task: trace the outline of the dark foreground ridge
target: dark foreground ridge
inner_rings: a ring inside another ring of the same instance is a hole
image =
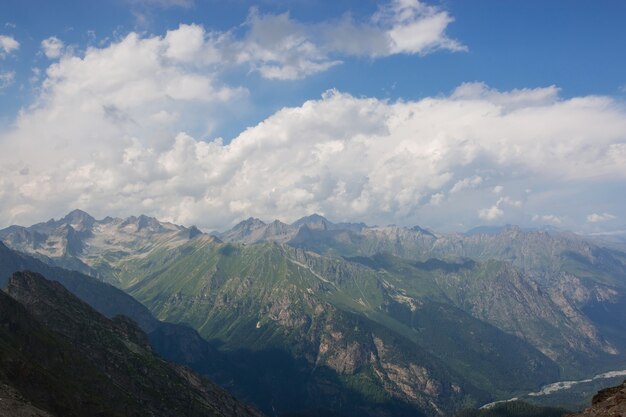
[[[23,416],[215,416],[258,417],[262,414],[237,402],[229,393],[207,380],[203,379],[184,367],[168,363],[153,353],[145,333],[131,320],[123,316],[108,319],[74,296],[61,285],[33,272],[18,272],[10,278],[5,292],[0,292],[0,400],[0,416]]]

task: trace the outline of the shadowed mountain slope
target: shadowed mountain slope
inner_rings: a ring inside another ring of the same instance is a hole
[[[260,416],[261,414],[239,403],[221,388],[197,376],[185,368],[167,363],[152,352],[146,335],[134,322],[123,316],[108,319],[74,296],[57,282],[47,280],[34,272],[15,273],[8,282],[6,293],[0,293],[1,316],[2,380],[37,407],[59,416],[154,416]]]

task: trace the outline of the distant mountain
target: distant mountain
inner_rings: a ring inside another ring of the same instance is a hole
[[[140,218],[96,220],[84,228],[72,220],[53,221],[28,228],[11,227],[0,232],[0,237],[11,247],[29,252],[52,264],[85,265],[88,273],[122,288],[143,303],[157,318],[191,326],[219,350],[219,357],[242,365],[218,381],[265,410],[323,415],[331,410],[347,415],[414,415],[417,411],[434,415],[538,389],[541,385],[561,379],[583,378],[603,371],[626,368],[626,253],[569,232],[521,229],[513,226],[464,234],[441,234],[419,227],[370,227],[363,225],[333,223],[318,215],[311,215],[289,225],[276,221],[269,224],[252,218],[215,237],[194,230]],[[82,252],[54,257],[35,240],[53,248],[72,224],[81,230]],[[167,345],[167,331],[162,330],[160,340]],[[205,360],[193,362],[196,369],[206,365]],[[213,377],[215,369],[202,370]],[[255,393],[252,386],[264,387]]]
[[[33,255],[49,264],[79,271],[117,285],[121,284],[120,269],[116,266],[147,253],[175,247],[201,235],[196,227],[187,228],[169,223],[160,222],[156,219],[142,215],[137,217],[133,216],[123,219],[108,217],[102,220],[96,220],[88,214],[79,210],[75,210],[60,220],[51,220],[28,227],[12,226],[0,231],[0,240],[13,249]]]
[[[75,297],[57,282],[48,281],[39,274],[25,272],[14,274],[8,282],[6,293],[0,291],[0,343],[1,381],[0,390],[13,398],[13,404],[6,405],[3,400],[0,409],[13,415],[35,408],[34,414],[60,416],[204,416],[262,416],[259,412],[240,404],[224,390],[194,374],[188,369],[165,362],[152,352],[146,334],[131,320],[121,315],[109,320]]]
[[[333,223],[317,213],[302,218],[291,224],[286,224],[276,220],[270,223],[266,223],[256,218],[250,218],[239,223],[231,229],[222,233],[216,233],[215,236],[226,242],[233,243],[244,243],[249,244],[263,242],[277,242],[284,243],[289,241],[304,230],[329,231],[334,231],[345,230],[359,232],[368,226],[363,223]]]
[[[443,380],[435,379],[430,383],[441,387],[427,395],[442,408],[460,401],[447,397],[446,386],[455,385],[481,399],[481,394],[470,387],[475,383],[488,393],[527,387],[558,376],[558,367],[522,340],[508,335],[451,305],[427,274],[420,290],[407,287],[396,287],[401,275],[382,273],[363,265],[336,258],[328,258],[276,244],[253,245],[242,247],[225,244],[206,243],[196,240],[180,247],[172,255],[173,263],[145,259],[146,263],[135,265],[150,277],[129,289],[130,293],[149,306],[156,315],[173,321],[187,323],[196,328],[207,338],[220,340],[230,349],[250,348],[254,350],[281,349],[296,358],[305,358],[317,369],[324,365],[340,375],[366,377],[361,374],[373,366],[376,371],[369,384],[407,401],[419,401],[424,389],[410,373],[394,375],[396,368],[402,369],[412,362],[430,375],[442,374]],[[395,360],[380,353],[394,351]],[[359,332],[355,333],[349,323],[358,323]],[[405,339],[402,343],[394,342],[391,337]],[[509,378],[510,374],[518,375],[516,381]],[[451,377],[454,384],[443,383]],[[421,351],[421,359],[414,354]],[[387,386],[386,380],[395,381]],[[454,377],[458,372],[464,377]]]

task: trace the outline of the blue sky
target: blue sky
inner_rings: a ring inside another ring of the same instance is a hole
[[[207,228],[223,228],[249,215],[286,220],[316,211],[338,220],[360,220],[379,223],[417,224],[454,231],[485,223],[547,224],[590,232],[622,230],[624,198],[615,196],[625,183],[622,163],[626,136],[621,123],[626,95],[626,3],[615,1],[386,1],[283,1],[135,0],[79,1],[5,0],[0,5],[1,60],[0,125],[2,153],[15,152],[3,169],[23,173],[0,184],[2,223],[36,221],[78,206],[101,215],[146,213],[183,223],[196,223]],[[328,120],[315,111],[341,113],[353,123],[368,124],[370,131]],[[165,163],[180,147],[191,147],[197,167],[189,161]],[[362,171],[353,166],[347,152],[372,156]],[[444,118],[439,111],[454,117],[458,126],[428,125],[423,120]],[[525,118],[537,128],[524,134],[508,129]],[[290,172],[278,156],[297,159],[304,172]],[[155,61],[140,74],[141,61],[129,60],[153,52]],[[246,166],[257,167],[262,185],[253,182]],[[572,132],[571,117],[585,124]],[[577,195],[594,196],[581,205]],[[41,208],[43,195],[49,195],[47,208]],[[201,42],[194,51],[185,49],[195,41]],[[403,149],[415,158],[402,161]],[[81,120],[73,123],[71,106]],[[279,148],[271,141],[284,135]]]
[[[221,126],[216,133],[226,138],[233,137],[248,125],[255,124],[282,106],[299,104],[307,99],[316,98],[325,90],[335,88],[352,94],[388,98],[418,99],[422,97],[448,93],[463,82],[482,81],[499,90],[556,85],[562,89],[562,97],[593,94],[626,96],[626,28],[626,3],[617,1],[523,1],[481,0],[476,2],[458,1],[436,2],[456,19],[447,30],[450,36],[463,42],[470,49],[464,53],[441,52],[425,56],[401,55],[378,60],[367,58],[349,59],[342,65],[311,77],[293,82],[270,82],[252,74],[238,74],[242,83],[250,87],[254,106],[245,116],[237,115]],[[242,24],[253,6],[266,13],[288,13],[301,22],[318,22],[339,18],[348,13],[359,19],[368,19],[378,8],[376,1],[263,1],[259,2],[198,0],[183,7],[174,5],[167,7],[167,3],[119,0],[86,1],[7,0],[0,3],[0,15],[4,21],[2,33],[20,40],[21,50],[3,64],[3,69],[16,71],[16,82],[0,95],[4,120],[33,99],[32,87],[29,83],[32,67],[44,71],[49,62],[40,53],[40,41],[53,35],[79,49],[116,39],[132,31],[157,35],[178,27],[180,23],[197,23],[216,30],[227,30]]]

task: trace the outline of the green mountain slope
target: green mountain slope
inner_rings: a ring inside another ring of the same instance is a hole
[[[220,340],[227,349],[239,349],[244,346],[252,350],[280,349],[297,358],[305,358],[312,367],[326,366],[342,375],[360,374],[373,365],[377,378],[373,380],[384,386],[386,379],[395,382],[386,388],[390,394],[419,404],[428,384],[438,387],[430,393],[437,407],[460,403],[455,397],[453,386],[475,385],[487,392],[502,393],[534,386],[558,376],[558,369],[553,362],[524,342],[472,317],[460,309],[422,297],[406,298],[397,290],[386,286],[388,274],[337,258],[328,258],[277,244],[239,246],[220,243],[207,239],[197,239],[175,249],[170,257],[146,258],[133,265],[133,269],[145,271],[146,278],[127,290],[150,308],[158,317],[191,325],[207,338]],[[427,375],[443,374],[445,378],[424,377],[426,384],[419,384],[419,369],[412,375],[396,371],[402,367],[411,369],[411,363],[426,370]],[[393,352],[393,360],[382,353]],[[510,377],[513,373],[518,377],[514,382]]]
[[[227,386],[266,410],[324,412],[332,408],[340,413],[377,415],[396,408],[435,414],[493,398],[507,398],[562,378],[583,378],[596,373],[626,367],[626,320],[615,319],[626,315],[626,254],[572,234],[550,231],[527,231],[512,227],[461,234],[442,235],[417,227],[371,227],[361,224],[335,224],[315,214],[289,225],[250,219],[215,237],[146,217],[96,220],[76,211],[62,219],[25,228],[13,227],[0,231],[0,236],[8,245],[34,254],[47,263],[86,266],[87,272],[124,289],[150,309],[158,318],[191,326],[211,343],[186,355],[189,362]],[[246,365],[246,371],[237,365],[229,367],[235,372],[221,373],[205,359],[212,349],[219,348],[219,361]],[[172,356],[185,356],[180,344],[168,341],[169,330],[161,329],[158,338]]]

